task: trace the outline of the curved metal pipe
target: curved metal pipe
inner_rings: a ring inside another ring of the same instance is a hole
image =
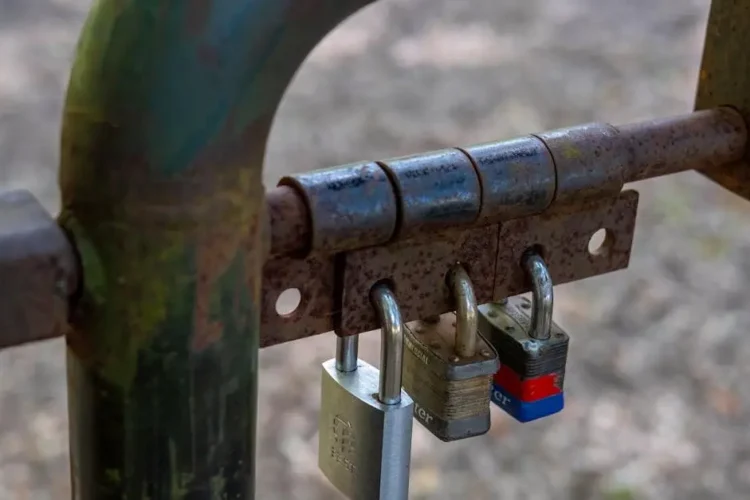
[[[291,78],[310,51],[337,24],[372,0],[198,0],[175,2],[148,0],[102,0],[95,2],[82,33],[68,91],[63,123],[60,178],[63,207],[60,220],[79,248],[85,280],[69,336],[69,397],[74,498],[253,498],[261,271],[267,248],[262,167],[268,133],[279,102]]]

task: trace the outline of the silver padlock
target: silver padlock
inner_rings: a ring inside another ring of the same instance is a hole
[[[393,293],[386,285],[376,285],[371,292],[371,300],[380,318],[382,339],[380,371],[358,358],[358,336],[338,337],[336,358],[323,363],[322,380],[322,398],[319,425],[319,468],[336,488],[353,500],[406,500],[408,496],[413,410],[413,401],[402,388],[403,338],[403,325],[400,311]]]

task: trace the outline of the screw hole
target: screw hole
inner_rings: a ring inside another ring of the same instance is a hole
[[[596,231],[591,237],[589,241],[588,248],[589,253],[594,256],[606,256],[610,253],[614,240],[614,236],[610,230],[602,228]]]
[[[302,296],[300,290],[296,288],[290,288],[285,290],[278,296],[275,307],[278,315],[282,317],[288,317],[294,314],[300,306],[302,300]]]

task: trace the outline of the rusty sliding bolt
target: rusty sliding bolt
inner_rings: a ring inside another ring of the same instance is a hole
[[[719,108],[668,118],[617,127],[605,124],[587,124],[507,141],[441,151],[381,162],[327,169],[283,178],[280,187],[269,193],[273,255],[314,252],[333,253],[364,248],[415,236],[425,231],[494,223],[535,215],[557,206],[577,205],[593,199],[615,195],[625,183],[693,169],[700,170],[731,164],[743,159],[747,142],[747,128],[740,114],[729,108]],[[355,175],[356,167],[367,175]]]
[[[321,320],[294,336],[314,334],[329,326],[333,298],[327,291],[334,279],[335,269],[327,254],[379,246],[420,237],[430,238],[434,231],[490,230],[485,226],[516,219],[522,227],[529,216],[556,213],[558,207],[586,210],[587,199],[615,195],[624,183],[692,169],[703,170],[731,165],[742,159],[746,149],[747,131],[740,114],[727,107],[625,126],[585,125],[509,141],[446,150],[387,161],[356,164],[288,178],[266,195],[272,257],[268,263],[263,288],[280,288],[288,284],[281,279],[295,269],[299,276],[315,275],[322,280],[309,311]],[[0,195],[0,348],[61,335],[66,328],[69,296],[79,285],[73,250],[57,224],[28,193]],[[277,320],[291,332],[299,318],[284,317]],[[298,259],[312,252],[312,258]]]

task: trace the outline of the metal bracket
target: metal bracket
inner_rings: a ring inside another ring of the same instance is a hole
[[[445,274],[456,261],[467,262],[479,303],[529,291],[529,286],[520,267],[521,253],[530,246],[538,245],[542,247],[555,283],[565,283],[626,268],[629,262],[638,203],[638,192],[627,190],[612,198],[600,199],[552,213],[510,221],[503,224],[447,231],[394,242],[388,245],[357,250],[332,256],[313,255],[303,259],[284,257],[273,259],[265,265],[264,278],[261,345],[265,347],[334,330],[342,336],[378,329],[378,323],[368,299],[370,288],[379,281],[388,280],[394,285],[404,321],[410,321],[448,312],[453,308],[445,281]],[[276,312],[276,301],[283,291],[290,288],[297,288],[301,295],[300,305],[294,313],[283,317]],[[601,251],[592,253],[587,249],[592,235],[602,228],[607,234]]]
[[[66,236],[56,222],[33,196],[27,191],[0,192],[0,349],[62,335],[67,327],[70,295],[75,291],[77,270],[74,252]]]

